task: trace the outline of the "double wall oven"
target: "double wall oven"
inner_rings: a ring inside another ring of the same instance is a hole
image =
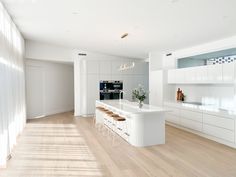
[[[100,100],[104,100],[119,99],[119,98],[123,99],[123,92],[122,94],[123,88],[123,82],[121,81],[100,81]]]

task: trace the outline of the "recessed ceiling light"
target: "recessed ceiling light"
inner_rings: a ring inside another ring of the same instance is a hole
[[[171,0],[171,3],[176,3],[180,0]]]
[[[229,18],[228,17],[227,15],[223,15],[222,17],[224,20]]]
[[[121,39],[123,39],[127,37],[128,35],[128,33],[123,33],[125,34],[121,35]]]
[[[78,15],[80,13],[77,11],[71,13],[74,15]]]

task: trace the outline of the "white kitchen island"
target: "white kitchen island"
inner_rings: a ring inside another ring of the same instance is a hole
[[[168,110],[161,107],[158,107],[145,104],[143,106],[141,109],[138,107],[138,103],[134,102],[130,102],[127,100],[100,100],[96,102],[96,107],[102,107],[111,111],[114,113],[119,115],[125,118],[126,120],[118,124],[113,122],[112,119],[107,119],[106,114],[101,111],[97,109],[96,112],[96,122],[104,125],[110,128],[110,129],[118,134],[133,146],[141,147],[161,144],[165,144],[165,114]]]

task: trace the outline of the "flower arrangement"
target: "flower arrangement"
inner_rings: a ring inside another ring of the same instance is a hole
[[[134,100],[138,100],[139,102],[139,107],[141,108],[143,106],[143,102],[147,97],[147,93],[144,89],[142,85],[139,84],[138,88],[135,88],[132,92],[132,99]]]

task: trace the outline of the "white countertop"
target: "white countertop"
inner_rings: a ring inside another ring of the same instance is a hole
[[[168,112],[169,110],[162,107],[152,106],[153,105],[144,104],[142,108],[139,108],[137,102],[131,102],[127,100],[123,100],[123,99],[121,100],[99,100],[95,101],[98,102],[107,106],[111,108],[119,110],[125,113],[138,114],[144,114],[162,112]]]
[[[236,110],[230,110],[222,109],[214,105],[199,105],[186,103],[178,101],[167,101],[163,104],[166,106],[170,106],[179,107],[186,109],[192,110],[195,111],[202,112],[214,115],[223,116],[224,116],[236,119]]]

